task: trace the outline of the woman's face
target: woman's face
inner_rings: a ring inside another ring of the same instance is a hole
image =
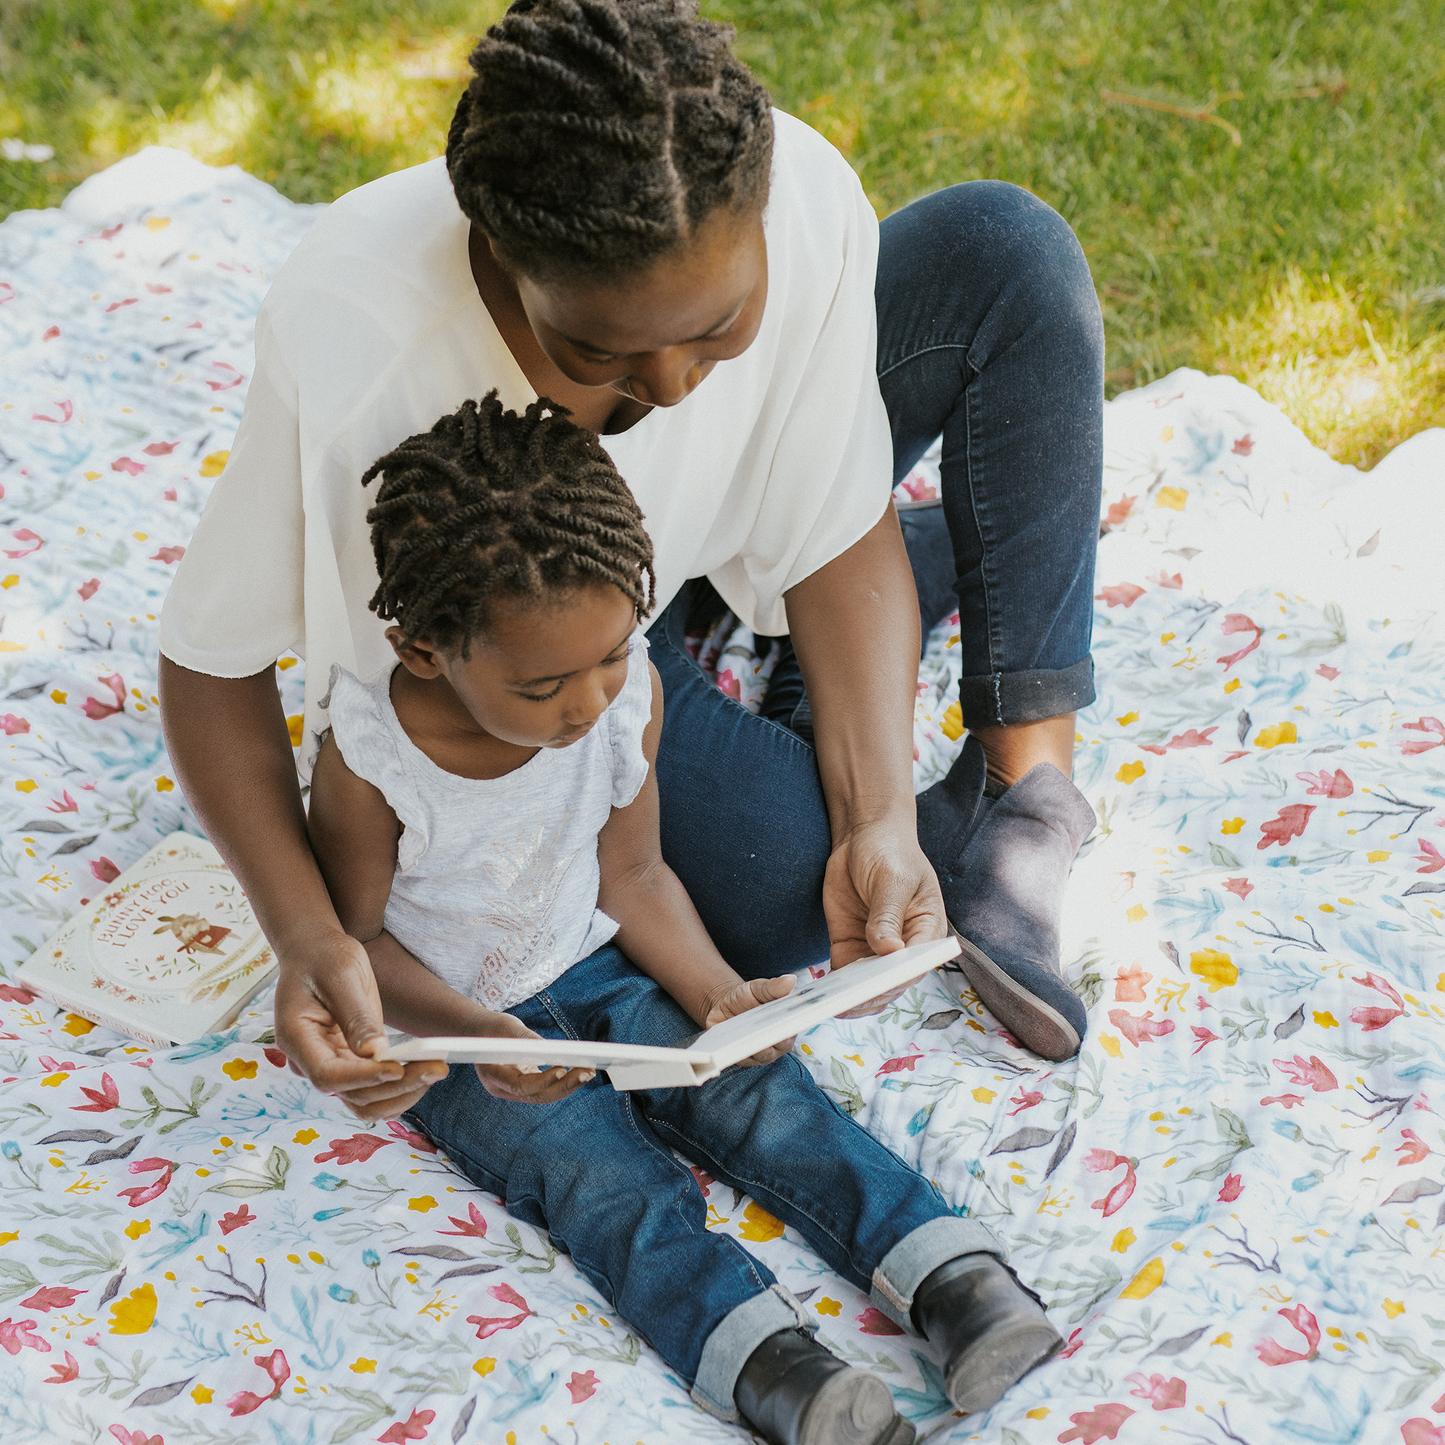
[[[669,407],[681,402],[703,381],[717,363],[740,355],[756,338],[764,314],[768,283],[767,254],[761,214],[720,207],[700,226],[684,248],[637,275],[606,281],[570,282],[514,277],[522,305],[543,352],[571,382],[590,387],[606,386],[645,405]]]

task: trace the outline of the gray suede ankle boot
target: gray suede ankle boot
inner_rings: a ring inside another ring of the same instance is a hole
[[[982,746],[971,735],[949,775],[918,798],[920,842],[938,872],[948,918],[961,939],[961,968],[987,1009],[1021,1043],[1044,1058],[1059,1062],[1078,1053],[1088,1024],[1085,1008],[1061,975],[1058,924],[1065,884],[1076,853],[1095,825],[1094,809],[1066,777],[1051,764],[1039,764],[998,798],[988,798]]]
[[[911,1423],[896,1414],[888,1388],[875,1374],[847,1365],[802,1330],[792,1329],[772,1334],[752,1352],[739,1375],[734,1391],[734,1401],[744,1420],[774,1445],[913,1445],[916,1433]]]

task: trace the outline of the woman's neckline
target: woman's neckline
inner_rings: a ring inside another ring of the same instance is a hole
[[[467,222],[467,259],[472,283],[502,341],[531,390],[569,408],[578,424],[591,427],[600,436],[619,436],[632,430],[655,409],[609,390],[603,400],[610,400],[611,408],[607,416],[600,416],[596,396],[600,389],[581,387],[562,377],[538,345],[516,295],[490,255],[485,238]]]

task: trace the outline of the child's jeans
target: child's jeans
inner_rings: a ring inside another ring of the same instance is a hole
[[[737,1067],[701,1087],[621,1093],[600,1076],[561,1102],[543,1105],[502,1101],[485,1092],[471,1064],[454,1066],[409,1115],[472,1181],[503,1198],[509,1213],[549,1234],[614,1308],[688,1381],[698,1402],[724,1418],[734,1418],[733,1390],[739,1371],[757,1345],[777,1330],[816,1324],[732,1235],[706,1230],[707,1203],[692,1173],[672,1152],[674,1148],[724,1184],[744,1191],[801,1235],[831,1268],[871,1294],[873,1303],[906,1330],[914,1290],[934,1268],[964,1253],[1004,1251],[983,1223],[954,1215],[938,1190],[841,1111],[791,1055],[763,1067]],[[672,1046],[696,1032],[696,1026],[664,991],[609,944],[508,1012],[541,1035]]]

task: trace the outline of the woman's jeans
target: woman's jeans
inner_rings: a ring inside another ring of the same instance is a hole
[[[926,630],[957,606],[962,667],[960,701],[965,727],[1026,722],[1073,712],[1094,699],[1089,643],[1102,469],[1102,326],[1087,262],[1067,223],[1041,201],[1006,182],[978,181],[951,187],[916,202],[882,222],[877,282],[879,380],[893,432],[895,486],[942,433],[942,508],[900,513]],[[657,764],[664,857],[678,873],[725,958],[743,975],[754,978],[821,961],[830,951],[820,892],[832,840],[807,725],[805,701],[797,665],[786,649],[759,717],[709,684],[682,643],[691,591],[686,588],[650,628],[651,655],[663,681],[666,710]]]
[[[701,1404],[731,1419],[736,1376],[756,1346],[777,1330],[815,1325],[732,1235],[706,1229],[708,1203],[691,1170],[675,1158],[674,1148],[729,1188],[747,1191],[770,1214],[796,1230],[831,1268],[873,1296],[874,1304],[906,1329],[914,1290],[934,1268],[964,1253],[1003,1253],[986,1225],[954,1215],[936,1188],[838,1109],[791,1054],[763,1068],[737,1067],[696,1088],[618,1093],[602,1075],[564,1100],[547,1106],[498,1100],[483,1088],[472,1065],[454,1066],[409,1115],[474,1183],[502,1197],[510,1214],[550,1234],[600,1293],[689,1382]],[[543,1036],[675,1046],[697,1027],[661,988],[609,944],[508,1012]]]

